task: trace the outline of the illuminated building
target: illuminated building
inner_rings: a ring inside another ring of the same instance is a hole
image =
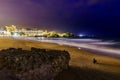
[[[47,33],[45,31],[41,30],[34,29],[30,29],[28,30],[23,28],[21,29],[17,29],[15,25],[11,25],[13,26],[5,26],[5,30],[1,29],[0,30],[0,36],[43,36],[45,34],[43,33]]]

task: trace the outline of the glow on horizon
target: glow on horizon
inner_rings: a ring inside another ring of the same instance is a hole
[[[86,35],[80,34],[79,33],[79,37],[84,37]]]

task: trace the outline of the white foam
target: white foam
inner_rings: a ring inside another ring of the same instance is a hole
[[[113,49],[113,48],[105,47],[105,46],[99,46],[98,44],[106,45],[107,44],[107,45],[116,44],[114,42],[102,42],[100,39],[98,42],[95,42],[95,43],[93,42],[92,43],[88,43],[88,42],[85,43],[85,42],[82,43],[82,42],[76,42],[75,40],[74,41],[70,41],[70,40],[42,40],[43,42],[51,42],[51,43],[57,43],[57,44],[68,45],[70,46],[78,47],[79,48],[80,47],[80,48],[86,48],[86,49],[96,50],[96,51],[105,52],[109,54],[119,54],[120,55],[120,49]],[[90,41],[94,41],[94,40],[90,40]],[[89,41],[88,39],[87,41]],[[95,41],[96,41],[96,40]]]

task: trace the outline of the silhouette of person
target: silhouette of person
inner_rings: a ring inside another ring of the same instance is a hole
[[[97,61],[94,57],[93,59],[93,63],[96,64],[97,62]]]

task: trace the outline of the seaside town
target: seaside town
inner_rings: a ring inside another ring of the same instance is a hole
[[[62,33],[60,33],[53,31],[42,30],[35,28],[30,28],[32,29],[28,28],[30,29],[24,28],[18,28],[14,25],[10,25],[12,26],[5,26],[4,28],[0,28],[0,36],[14,36],[19,37],[20,36],[33,37],[74,37],[74,35],[73,34],[68,32]]]

